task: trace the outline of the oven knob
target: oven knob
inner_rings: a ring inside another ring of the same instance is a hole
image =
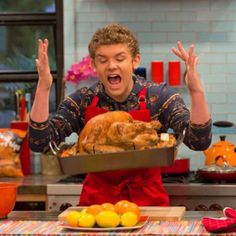
[[[60,207],[60,211],[63,211],[72,206],[72,204],[68,203],[63,203]]]
[[[223,207],[221,205],[214,203],[216,204],[212,204],[209,208],[209,210],[214,211],[219,211],[223,210]]]
[[[200,204],[195,207],[195,211],[208,211],[208,207],[203,204]]]

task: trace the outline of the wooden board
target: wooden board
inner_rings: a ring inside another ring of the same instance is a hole
[[[144,215],[148,215],[150,218],[150,220],[170,221],[181,221],[185,213],[186,209],[185,207],[175,206],[177,207],[141,207],[141,214]]]
[[[185,213],[186,209],[185,207],[178,207],[180,206],[174,207],[154,207],[150,206],[152,207],[140,207],[141,211],[141,215],[149,216],[150,218],[150,220],[156,221],[160,220],[161,221],[181,221]],[[58,220],[62,222],[66,221],[65,220],[66,215],[69,211],[76,210],[81,210],[86,207],[69,207],[58,216]]]

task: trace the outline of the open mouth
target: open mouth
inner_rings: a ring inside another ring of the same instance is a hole
[[[109,75],[108,78],[108,82],[112,85],[118,85],[121,81],[121,77],[118,75]]]

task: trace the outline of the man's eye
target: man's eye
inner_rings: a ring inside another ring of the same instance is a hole
[[[107,62],[107,60],[105,59],[100,59],[99,62],[103,64]]]
[[[116,59],[118,60],[116,61],[121,62],[125,60],[125,58],[124,57],[120,57]]]

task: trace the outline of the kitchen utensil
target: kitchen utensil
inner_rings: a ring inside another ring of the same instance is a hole
[[[151,69],[152,81],[157,82],[155,83],[160,83],[164,82],[164,62],[162,61],[152,61],[151,64]]]
[[[0,219],[8,218],[7,217],[7,216],[13,209],[15,205],[16,200],[17,186],[15,183],[1,182],[0,183]]]
[[[76,174],[94,172],[98,172],[107,171],[128,169],[141,168],[148,168],[166,166],[171,165],[175,159],[179,146],[182,142],[185,134],[185,129],[183,133],[178,135],[177,141],[175,146],[171,147],[147,149],[143,150],[136,150],[117,152],[108,153],[90,154],[82,154],[78,156],[62,157],[60,155],[60,150],[54,142],[50,142],[49,144],[52,151],[58,157],[59,163],[64,174]],[[58,151],[54,150],[57,149]]]
[[[188,174],[190,171],[190,159],[188,158],[184,158],[182,159],[176,159],[172,165],[168,166],[161,167],[161,173],[164,174],[172,175],[183,174]]]
[[[159,207],[153,206],[143,207],[141,206],[140,208],[141,212],[141,216],[149,216],[150,221],[155,220],[174,221],[180,221],[183,217],[185,213],[186,209],[186,208],[182,206],[170,207]],[[79,211],[87,207],[69,207],[59,215],[58,216],[58,220],[62,222],[66,221],[65,220],[66,215],[69,211],[78,210],[80,210]]]
[[[227,163],[231,166],[236,166],[236,149],[233,143],[230,142],[225,140],[226,136],[220,136],[220,141],[215,143],[209,148],[204,151],[204,153],[206,157],[205,161],[205,165],[209,166],[210,165],[215,163],[215,158],[218,156],[223,156],[227,159]],[[223,161],[222,161],[218,163],[220,164],[218,165],[223,165]]]
[[[170,86],[180,86],[181,84],[181,62],[179,61],[169,61],[168,64],[168,81]]]
[[[67,224],[63,223],[61,225],[63,228],[72,230],[89,231],[99,232],[100,231],[104,232],[105,231],[124,231],[137,229],[141,229],[144,225],[148,223],[149,219],[149,217],[147,216],[141,216],[140,220],[135,226],[125,227],[119,226],[110,228],[94,227],[90,228],[82,227],[72,227]]]
[[[217,122],[213,122],[213,125],[217,127],[233,127],[234,125],[235,124],[229,121],[215,121]]]
[[[228,165],[227,158],[226,158],[223,156],[217,156],[215,159],[215,164],[212,165],[198,170],[198,174],[206,180],[216,182],[222,181],[229,182],[235,182],[236,180],[236,168]],[[224,165],[222,166],[218,164],[218,160],[222,160]]]
[[[96,172],[127,169],[152,167],[163,166],[167,166],[172,164],[176,155],[177,151],[175,147],[168,148],[151,149],[136,151],[138,150],[111,153],[95,154],[90,155],[86,154],[78,156],[62,158],[58,156],[59,163],[64,174],[76,174],[83,173]]]

